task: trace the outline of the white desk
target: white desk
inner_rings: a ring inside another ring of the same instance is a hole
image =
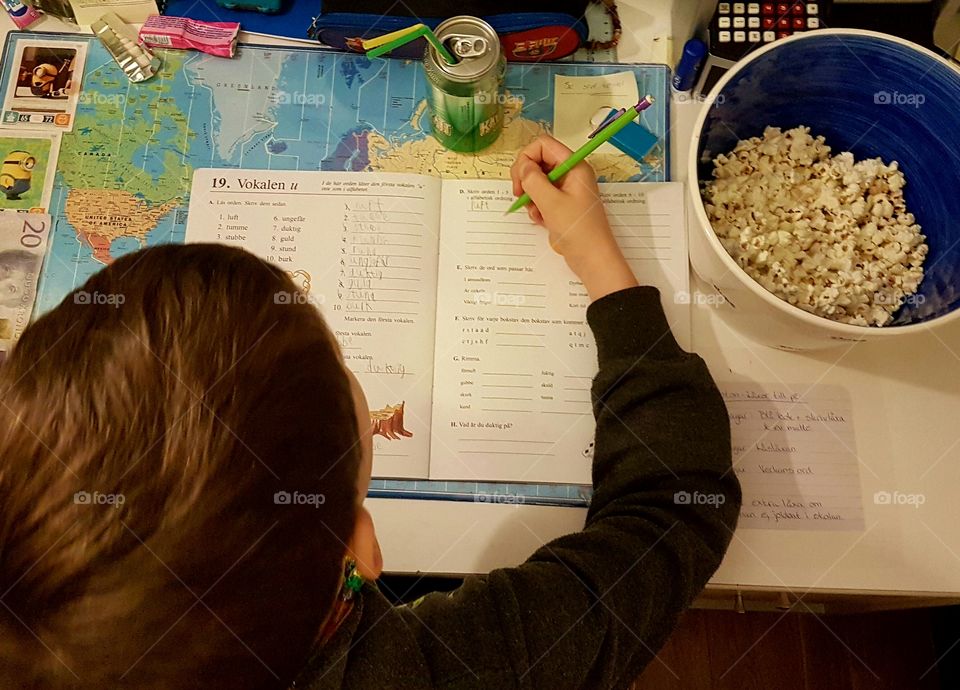
[[[823,532],[739,530],[727,556],[711,583],[712,588],[827,593],[859,593],[960,597],[960,532],[955,521],[960,472],[960,323],[944,331],[926,333],[899,344],[857,344],[852,347],[809,354],[784,353],[752,342],[730,327],[722,312],[710,306],[696,306],[693,318],[694,348],[706,359],[716,379],[744,378],[767,383],[822,382],[846,386],[852,397],[867,529],[862,532]],[[489,504],[377,499],[367,501],[377,523],[387,569],[392,572],[472,573],[517,564],[547,540],[582,527],[583,509]],[[671,1],[630,1],[620,6],[625,32],[620,55],[625,61],[666,60],[689,31],[677,31],[677,42],[669,39]],[[685,179],[686,148],[698,105],[672,103],[674,179]],[[926,501],[921,507],[873,505],[872,496],[878,490],[925,494]],[[48,18],[36,29],[58,31],[69,27]],[[5,14],[0,19],[3,36],[12,26]],[[678,21],[692,21],[692,13]]]
[[[862,343],[837,349],[803,354],[781,352],[753,342],[731,326],[722,310],[704,305],[693,307],[693,344],[718,380],[747,379],[765,383],[829,383],[845,387],[852,397],[866,527],[863,532],[831,532],[739,530],[710,587],[721,589],[789,591],[795,596],[831,593],[902,595],[927,598],[960,596],[960,530],[956,527],[960,466],[960,323],[895,344]],[[585,511],[568,508],[383,500],[368,501],[377,523],[388,569],[401,572],[469,573],[518,563],[544,541],[580,527]],[[673,179],[685,181],[688,144],[700,104],[675,102],[671,104]],[[926,500],[921,507],[874,505],[874,491],[922,493]],[[650,40],[637,40],[634,45],[651,46]]]

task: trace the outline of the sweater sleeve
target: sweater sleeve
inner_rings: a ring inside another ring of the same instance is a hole
[[[729,425],[724,403],[702,359],[681,349],[670,332],[656,288],[640,287],[613,293],[591,304],[586,315],[597,342],[599,370],[591,389],[596,428],[593,468],[594,492],[583,531],[548,542],[519,567],[497,570],[486,576],[469,578],[452,595],[430,595],[408,614],[437,687],[479,687],[494,681],[498,687],[548,688],[627,688],[669,636],[680,613],[692,602],[719,565],[735,527],[741,499],[739,484],[731,468]]]

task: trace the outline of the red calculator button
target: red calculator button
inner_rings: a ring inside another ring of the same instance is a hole
[[[789,5],[786,3],[779,3],[776,7],[777,15],[783,15],[789,13]]]
[[[777,38],[785,38],[791,35],[791,32],[787,31],[781,31],[777,33]]]
[[[762,14],[767,15],[772,15],[774,12],[774,3],[763,3],[762,6]]]
[[[801,30],[805,28],[805,23],[803,17],[794,17],[792,23],[793,29],[797,30]]]
[[[764,29],[774,29],[776,21],[771,17],[764,17],[762,20],[762,25]]]
[[[787,18],[781,18],[777,20],[777,28],[781,30],[786,30],[790,28],[790,20]]]
[[[792,6],[791,10],[794,15],[804,15],[804,7],[802,3],[799,3]]]

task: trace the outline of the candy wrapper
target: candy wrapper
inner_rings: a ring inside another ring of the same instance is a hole
[[[137,36],[115,13],[107,13],[90,26],[93,31],[107,49],[131,82],[142,82],[153,76],[162,64],[160,58],[156,57],[149,48],[140,44]]]
[[[72,24],[76,24],[76,18],[73,9],[68,0],[31,0],[31,5],[33,9],[43,14],[48,15]]]
[[[233,22],[204,22],[186,18],[156,15],[148,18],[140,30],[140,40],[145,44],[152,47],[195,50],[221,57],[234,57],[241,24]]]
[[[31,7],[26,5],[18,0],[0,0],[0,2],[9,14],[12,20],[18,29],[25,29],[41,18],[41,14]]]

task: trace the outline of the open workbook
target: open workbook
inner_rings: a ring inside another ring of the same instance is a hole
[[[302,292],[274,295],[278,303],[308,300],[317,305],[338,340],[346,363],[364,386],[374,424],[374,475],[380,477],[544,483],[589,483],[594,426],[589,389],[597,368],[595,343],[585,319],[588,297],[581,283],[549,245],[545,230],[529,222],[526,212],[504,215],[513,198],[509,181],[441,179],[418,175],[201,169],[194,176],[186,239],[190,242],[218,242],[242,247],[286,269]],[[690,346],[689,281],[681,183],[606,183],[600,186],[613,231],[640,283],[659,286],[668,319],[681,344]]]

